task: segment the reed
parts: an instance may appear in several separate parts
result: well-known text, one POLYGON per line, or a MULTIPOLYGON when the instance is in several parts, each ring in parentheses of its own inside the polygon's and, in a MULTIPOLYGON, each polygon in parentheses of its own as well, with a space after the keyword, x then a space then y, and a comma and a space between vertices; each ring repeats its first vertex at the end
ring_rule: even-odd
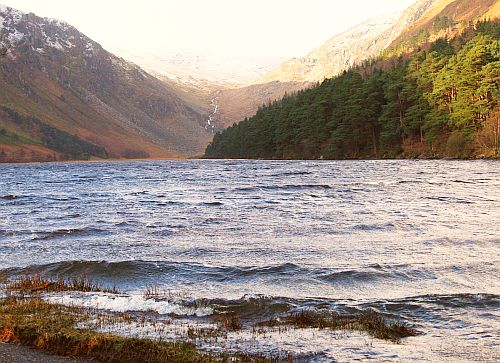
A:
POLYGON ((24 294, 31 294, 43 292, 60 292, 69 291, 92 292, 119 293, 116 287, 109 288, 105 287, 83 275, 78 275, 66 277, 62 276, 52 277, 46 277, 39 274, 34 275, 25 275, 14 281, 7 282, 6 287, 6 291, 15 291, 24 294))
POLYGON ((345 316, 334 313, 320 313, 312 311, 304 310, 278 319, 273 319, 261 322, 254 325, 254 331, 259 332, 265 332, 262 327, 281 327, 292 326, 296 328, 311 328, 341 330, 349 330, 365 332, 376 338, 391 341, 399 344, 402 338, 420 335, 416 329, 410 327, 399 321, 393 322, 388 321, 380 314, 372 311, 357 315, 347 315, 345 316))

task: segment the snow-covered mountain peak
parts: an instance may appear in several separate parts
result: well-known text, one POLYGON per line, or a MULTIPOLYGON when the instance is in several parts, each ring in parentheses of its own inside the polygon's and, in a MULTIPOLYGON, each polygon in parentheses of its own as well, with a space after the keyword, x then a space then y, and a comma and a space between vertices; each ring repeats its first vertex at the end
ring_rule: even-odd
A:
MULTIPOLYGON (((53 48, 61 51, 75 47, 74 40, 79 32, 74 28, 65 22, 57 19, 38 17, 31 13, 27 13, 8 7, 4 5, 0 5, 0 48, 8 49, 23 45, 29 45, 40 53, 44 53, 49 48, 53 48)), ((90 44, 91 40, 83 37, 81 40, 90 44)))

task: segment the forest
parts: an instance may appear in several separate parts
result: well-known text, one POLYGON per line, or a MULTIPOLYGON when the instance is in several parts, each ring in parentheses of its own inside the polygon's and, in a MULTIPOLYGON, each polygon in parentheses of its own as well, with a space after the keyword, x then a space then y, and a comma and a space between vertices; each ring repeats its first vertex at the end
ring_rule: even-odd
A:
MULTIPOLYGON (((57 152, 63 160, 87 160, 92 157, 107 158, 107 153, 105 148, 93 144, 82 139, 76 135, 72 135, 51 126, 32 116, 24 116, 6 106, 1 106, 0 111, 4 112, 9 118, 13 120, 19 129, 29 137, 25 140, 32 143, 39 144, 57 152)), ((21 138, 18 134, 8 132, 5 128, 0 128, 0 141, 7 143, 16 143, 21 138)), ((0 149, 0 163, 2 160, 4 152, 0 149)))
POLYGON ((500 111, 499 106, 500 66, 500 21, 481 21, 468 26, 458 35, 451 39, 440 39, 422 46, 411 53, 387 59, 373 60, 345 72, 337 77, 326 80, 316 86, 262 106, 254 116, 238 123, 215 135, 205 154, 207 158, 290 159, 330 159, 446 157, 456 158, 495 157, 500 156, 500 111))

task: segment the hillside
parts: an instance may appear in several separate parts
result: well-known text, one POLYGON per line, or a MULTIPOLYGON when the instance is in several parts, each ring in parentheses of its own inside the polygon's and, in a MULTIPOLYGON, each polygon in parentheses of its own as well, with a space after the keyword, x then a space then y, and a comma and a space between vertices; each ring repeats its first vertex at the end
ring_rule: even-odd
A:
POLYGON ((500 155, 500 21, 471 22, 459 35, 450 40, 440 39, 405 57, 385 59, 373 64, 349 70, 337 77, 323 81, 321 85, 261 108, 255 116, 216 135, 206 151, 206 156, 212 158, 329 159, 373 158, 388 157, 492 157, 500 155))
POLYGON ((421 19, 438 0, 419 0, 403 12, 383 17, 371 19, 340 34, 334 36, 321 46, 313 50, 307 55, 303 57, 291 59, 283 63, 275 69, 271 71, 258 82, 267 83, 275 81, 286 82, 320 82, 327 78, 331 78, 352 67, 359 64, 368 59, 376 57, 393 42, 400 33, 421 19))
POLYGON ((265 57, 254 57, 250 58, 242 57, 214 56, 185 53, 176 53, 160 55, 145 53, 136 53, 118 50, 114 53, 138 65, 149 73, 163 79, 169 80, 181 85, 200 90, 210 92, 222 89, 234 88, 253 83, 277 65, 280 60, 275 60, 273 56, 265 57))
POLYGON ((193 155, 202 151, 211 136, 211 131, 206 129, 209 107, 202 102, 198 102, 184 92, 153 77, 137 66, 113 55, 73 27, 63 22, 21 12, 4 6, 0 6, 0 123, 0 161, 38 161, 101 158, 179 157, 193 155))
POLYGON ((313 50, 306 56, 287 60, 268 73, 254 84, 236 89, 222 90, 219 96, 219 117, 216 118, 220 125, 228 126, 254 115, 259 106, 268 102, 280 99, 287 93, 289 94, 312 86, 316 83, 335 76, 355 65, 361 64, 371 58, 375 58, 385 49, 406 29, 425 15, 438 0, 420 0, 400 14, 393 14, 389 16, 371 19, 340 34, 334 36, 321 46, 313 50), (243 99, 243 105, 239 106, 243 99))
POLYGON ((312 85, 306 82, 273 82, 266 84, 256 84, 238 88, 230 89, 223 89, 213 93, 214 101, 217 105, 217 111, 214 116, 218 128, 226 128, 242 120, 255 114, 259 107, 270 102, 280 99, 287 94, 292 94, 297 92, 312 85))
POLYGON ((403 53, 413 52, 421 45, 443 37, 453 37, 459 35, 462 30, 469 26, 471 22, 483 19, 493 19, 500 16, 500 0, 478 0, 474 1, 466 0, 438 0, 429 10, 425 15, 402 32, 391 44, 385 51, 386 56, 399 55, 403 53))

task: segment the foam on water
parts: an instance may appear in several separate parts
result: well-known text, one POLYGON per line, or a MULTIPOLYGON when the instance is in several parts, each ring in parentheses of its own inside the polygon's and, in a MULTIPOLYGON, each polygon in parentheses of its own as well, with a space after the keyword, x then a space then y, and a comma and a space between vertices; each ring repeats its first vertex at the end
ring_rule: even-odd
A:
POLYGON ((198 317, 211 315, 214 311, 209 307, 190 307, 168 301, 164 301, 147 298, 141 295, 123 295, 104 293, 97 293, 93 292, 85 293, 71 293, 53 294, 45 296, 46 301, 67 306, 73 306, 98 309, 114 312, 155 312, 162 315, 173 314, 179 316, 196 316, 198 317))

